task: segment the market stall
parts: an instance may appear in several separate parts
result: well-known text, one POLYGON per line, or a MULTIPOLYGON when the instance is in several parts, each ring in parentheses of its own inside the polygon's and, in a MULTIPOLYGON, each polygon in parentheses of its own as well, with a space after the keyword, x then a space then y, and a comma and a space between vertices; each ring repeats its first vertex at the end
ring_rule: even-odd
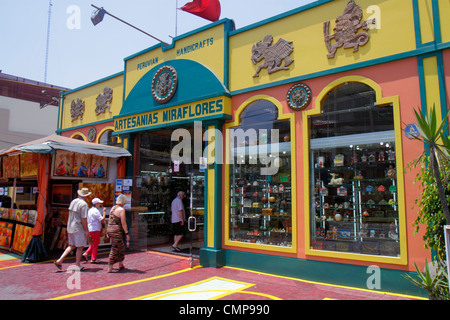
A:
POLYGON ((79 187, 88 187, 92 192, 92 196, 99 197, 105 200, 105 207, 112 207, 114 198, 114 185, 117 178, 123 176, 125 169, 125 157, 131 157, 130 153, 122 148, 86 142, 57 135, 52 135, 0 151, 0 247, 10 250, 23 255, 22 261, 28 260, 33 262, 42 260, 47 254, 47 250, 63 249, 67 243, 67 236, 66 227, 68 215, 68 207, 79 187))

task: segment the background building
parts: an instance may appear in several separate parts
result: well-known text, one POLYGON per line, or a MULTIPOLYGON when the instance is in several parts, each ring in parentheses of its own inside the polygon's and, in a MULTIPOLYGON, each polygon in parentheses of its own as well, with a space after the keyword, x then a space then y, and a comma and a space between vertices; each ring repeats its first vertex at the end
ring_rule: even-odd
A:
POLYGON ((68 90, 66 88, 60 87, 15 76, 2 73, 0 72, 0 150, 9 148, 13 146, 56 133, 60 92, 68 90))

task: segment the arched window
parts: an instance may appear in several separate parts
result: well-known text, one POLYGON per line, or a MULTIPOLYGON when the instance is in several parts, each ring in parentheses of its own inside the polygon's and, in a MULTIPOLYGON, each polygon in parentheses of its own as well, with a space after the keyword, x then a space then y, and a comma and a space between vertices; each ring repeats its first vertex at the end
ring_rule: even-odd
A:
POLYGON ((82 141, 86 141, 85 140, 82 135, 78 134, 77 134, 71 138, 82 141))
POLYGON ((375 91, 368 85, 356 82, 349 82, 333 88, 321 102, 321 114, 309 118, 310 140, 311 249, 389 256, 399 256, 400 250, 395 144, 394 115, 392 105, 377 106, 375 91))
POLYGON ((117 137, 113 135, 114 130, 105 130, 102 134, 99 139, 99 143, 103 145, 116 146, 120 147, 122 145, 118 142, 118 138, 117 137))
POLYGON ((229 216, 228 242, 235 245, 239 243, 292 248, 293 244, 292 227, 292 217, 293 211, 291 187, 291 125, 291 119, 280 119, 279 110, 275 104, 267 100, 256 100, 250 104, 242 111, 237 126, 229 127, 229 184, 229 199, 227 199, 227 209, 229 216))

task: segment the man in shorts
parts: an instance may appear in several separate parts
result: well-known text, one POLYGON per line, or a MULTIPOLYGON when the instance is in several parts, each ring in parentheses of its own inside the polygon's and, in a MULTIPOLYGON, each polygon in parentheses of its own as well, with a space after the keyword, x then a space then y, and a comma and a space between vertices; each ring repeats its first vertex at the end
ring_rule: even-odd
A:
POLYGON ((55 266, 60 270, 62 270, 62 263, 65 257, 71 252, 76 249, 76 265, 82 272, 85 268, 81 266, 81 260, 84 247, 86 247, 90 236, 88 229, 87 219, 87 215, 89 207, 86 199, 91 193, 87 188, 83 188, 77 191, 79 197, 72 201, 69 207, 69 214, 67 226, 68 240, 68 246, 59 259, 54 262, 55 266))
POLYGON ((171 220, 173 228, 174 238, 174 243, 172 247, 174 251, 180 252, 182 250, 178 246, 178 244, 183 237, 185 232, 185 212, 184 205, 182 201, 184 198, 185 194, 183 191, 179 191, 176 198, 172 201, 171 208, 172 213, 171 220))

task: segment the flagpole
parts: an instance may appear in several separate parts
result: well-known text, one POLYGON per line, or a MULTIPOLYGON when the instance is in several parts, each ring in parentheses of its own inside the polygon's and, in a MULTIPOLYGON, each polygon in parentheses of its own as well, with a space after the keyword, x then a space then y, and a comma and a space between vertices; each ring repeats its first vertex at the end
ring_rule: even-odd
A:
POLYGON ((176 15, 175 30, 175 37, 177 37, 177 32, 178 16, 178 0, 176 0, 176 15))

